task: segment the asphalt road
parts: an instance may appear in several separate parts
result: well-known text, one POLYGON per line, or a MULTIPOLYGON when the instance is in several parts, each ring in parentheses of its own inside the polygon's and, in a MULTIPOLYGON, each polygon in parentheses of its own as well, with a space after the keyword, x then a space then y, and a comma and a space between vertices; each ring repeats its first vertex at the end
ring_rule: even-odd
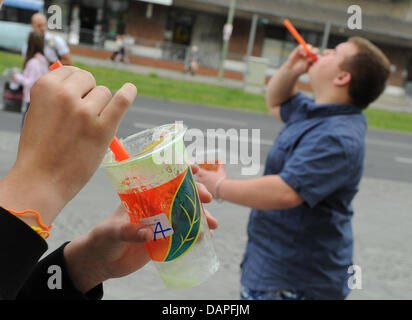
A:
MULTIPOLYGON (((135 106, 129 110, 119 131, 119 136, 126 136, 140 129, 166 123, 182 120, 190 128, 197 128, 202 130, 223 128, 225 131, 234 128, 238 132, 242 129, 249 129, 249 138, 253 129, 260 129, 260 138, 261 162, 264 163, 267 155, 278 133, 283 125, 279 121, 268 115, 224 109, 213 107, 205 108, 199 105, 184 104, 170 101, 150 99, 139 97, 136 101, 135 106)), ((373 129, 369 129, 366 140, 367 150, 365 168, 365 176, 370 177, 408 182, 412 182, 412 135, 373 129)))
MULTIPOLYGON (((282 123, 270 116, 250 112, 236 111, 214 107, 207 108, 203 106, 150 98, 138 97, 133 105, 127 112, 119 129, 118 137, 126 137, 142 129, 152 127, 156 125, 181 121, 190 129, 195 128, 205 132, 209 129, 222 129, 226 131, 233 128, 240 136, 240 129, 248 129, 249 138, 252 138, 252 129, 260 129, 258 147, 255 139, 248 139, 253 141, 248 145, 251 153, 253 143, 256 150, 260 150, 260 161, 263 165, 267 155, 278 133, 282 127, 282 123)), ((412 134, 407 134, 369 128, 366 140, 367 144, 364 176, 370 177, 408 182, 412 182, 412 134)), ((14 131, 18 133, 19 125, 13 120, 15 115, 4 113, 0 120, 0 130, 14 131)), ((0 96, 2 96, 4 79, 0 77, 0 96)))
MULTIPOLYGON (((354 202, 355 215, 353 223, 355 242, 354 263, 362 267, 362 289, 354 290, 348 299, 412 299, 412 251, 410 247, 410 235, 412 228, 411 210, 412 206, 412 135, 373 129, 369 129, 366 142, 367 148, 364 176, 362 180, 359 193, 354 202)), ((180 291, 166 290, 157 275, 153 265, 149 264, 138 272, 125 278, 108 281, 105 285, 105 298, 110 299, 239 299, 239 267, 246 241, 246 231, 249 209, 228 203, 218 204, 213 202, 206 207, 218 218, 220 225, 214 236, 215 245, 221 264, 219 271, 210 280, 196 288, 180 291)), ((117 134, 120 137, 125 137, 142 129, 182 119, 189 128, 196 128, 203 131, 220 128, 225 130, 234 129, 238 132, 242 129, 260 129, 260 140, 254 139, 249 145, 250 149, 260 147, 260 169, 257 175, 261 175, 267 154, 282 124, 272 117, 266 115, 138 97, 133 105, 127 112, 117 134)), ((111 212, 117 205, 118 199, 104 172, 100 169, 90 182, 57 218, 49 243, 50 251, 64 242, 78 236, 89 230, 111 212)), ((0 162, 0 178, 10 168, 15 157, 20 119, 20 114, 0 111, 0 148, 2 155, 0 162)), ((240 175, 241 165, 227 165, 228 175, 233 178, 246 178, 240 175)))

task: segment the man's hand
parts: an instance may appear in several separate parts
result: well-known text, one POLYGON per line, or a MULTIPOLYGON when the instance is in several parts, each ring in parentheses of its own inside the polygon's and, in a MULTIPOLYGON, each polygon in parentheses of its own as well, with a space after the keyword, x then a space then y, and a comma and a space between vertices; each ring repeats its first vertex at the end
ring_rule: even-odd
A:
POLYGON ((199 170, 196 177, 196 181, 204 185, 211 194, 215 197, 218 196, 214 193, 216 193, 216 186, 217 182, 223 178, 226 178, 226 172, 223 164, 218 164, 218 170, 216 171, 207 170, 203 169, 199 169, 199 170))
POLYGON ((13 210, 20 211, 27 209, 35 210, 40 213, 45 224, 49 225, 65 205, 78 193, 94 174, 102 160, 116 132, 124 114, 136 96, 137 91, 134 85, 127 83, 112 97, 110 90, 105 87, 97 86, 94 78, 89 72, 73 67, 62 67, 38 79, 31 91, 31 103, 20 139, 16 163, 0 184, 0 205, 13 210))
MULTIPOLYGON (((284 64, 295 76, 299 76, 307 72, 314 62, 306 52, 301 45, 296 47, 289 56, 288 60, 284 64)), ((319 49, 315 48, 308 44, 309 49, 313 52, 314 56, 319 54, 319 49)))
MULTIPOLYGON (((296 85, 300 76, 308 71, 313 62, 301 45, 294 49, 288 59, 275 74, 270 80, 267 87, 266 96, 266 103, 270 113, 278 119, 282 121, 280 114, 280 108, 282 104, 298 92, 296 85)), ((312 52, 316 55, 320 52, 318 49, 308 45, 312 52)))
MULTIPOLYGON (((128 214, 124 211, 123 206, 119 206, 115 212, 107 219, 100 224, 92 231, 86 235, 69 243, 64 250, 64 254, 65 258, 71 278, 77 288, 84 293, 88 291, 100 283, 108 279, 122 277, 134 272, 144 266, 150 259, 142 243, 148 242, 153 239, 153 232, 150 226, 144 225, 139 225, 130 223, 128 214)), ((199 192, 199 196, 202 203, 209 203, 212 199, 210 194, 202 184, 197 183, 197 188, 199 192)), ((218 225, 217 220, 213 218, 207 210, 205 210, 207 221, 210 229, 216 229, 218 225)), ((192 170, 195 174, 199 169, 193 165, 192 170)))

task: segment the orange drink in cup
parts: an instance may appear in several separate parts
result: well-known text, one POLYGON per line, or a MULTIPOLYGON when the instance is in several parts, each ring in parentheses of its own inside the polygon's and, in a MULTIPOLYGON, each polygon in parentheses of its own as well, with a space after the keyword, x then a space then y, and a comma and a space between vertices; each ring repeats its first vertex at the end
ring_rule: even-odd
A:
POLYGON ((184 126, 176 124, 170 124, 145 130, 122 140, 122 145, 130 155, 129 159, 118 162, 112 152, 108 151, 102 164, 117 192, 132 223, 151 225, 154 233, 154 239, 144 245, 166 287, 170 289, 182 289, 195 286, 205 281, 217 271, 219 264, 210 235, 209 229, 190 166, 187 159, 183 138, 186 130, 184 126))
POLYGON ((209 161, 201 163, 198 163, 198 166, 203 169, 210 171, 217 171, 218 169, 219 161, 217 160, 215 160, 211 162, 209 161))
POLYGON ((195 158, 194 161, 200 168, 210 171, 217 171, 221 163, 219 155, 220 150, 216 149, 208 149, 208 150, 196 152, 195 158))

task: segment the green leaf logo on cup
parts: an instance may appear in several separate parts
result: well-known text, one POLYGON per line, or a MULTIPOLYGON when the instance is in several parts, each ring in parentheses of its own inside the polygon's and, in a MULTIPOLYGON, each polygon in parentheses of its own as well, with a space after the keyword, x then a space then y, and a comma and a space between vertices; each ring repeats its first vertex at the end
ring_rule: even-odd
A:
POLYGON ((164 261, 171 261, 185 254, 196 242, 199 235, 202 219, 202 208, 201 206, 191 170, 187 170, 184 178, 175 195, 171 209, 171 216, 170 220, 173 227, 174 233, 171 237, 169 250, 164 261))

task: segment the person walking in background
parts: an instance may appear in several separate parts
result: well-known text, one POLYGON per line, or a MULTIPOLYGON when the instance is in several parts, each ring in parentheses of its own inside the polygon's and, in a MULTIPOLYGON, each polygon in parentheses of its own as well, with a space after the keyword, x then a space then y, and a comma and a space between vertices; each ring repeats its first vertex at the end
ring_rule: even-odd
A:
MULTIPOLYGON (((53 35, 47 31, 47 20, 44 15, 39 13, 35 13, 31 18, 31 22, 32 30, 38 32, 42 34, 45 40, 44 51, 44 56, 46 57, 50 64, 52 64, 58 60, 60 60, 63 65, 72 65, 70 50, 66 42, 61 37, 53 35)), ((27 45, 22 48, 22 53, 23 57, 26 57, 27 45)))
POLYGON ((198 69, 198 48, 197 46, 193 46, 190 50, 186 57, 184 73, 190 72, 192 75, 193 76, 197 73, 198 69))
POLYGON ((36 32, 30 32, 28 40, 28 45, 25 59, 23 65, 23 73, 17 73, 13 74, 13 80, 18 83, 22 84, 23 88, 23 107, 22 114, 21 129, 23 128, 25 116, 28 110, 30 103, 30 91, 35 82, 42 76, 49 72, 49 63, 44 54, 44 38, 43 34, 36 32))
POLYGON ((110 60, 117 62, 120 61, 125 63, 129 63, 128 54, 128 41, 127 36, 128 35, 124 34, 122 35, 118 35, 116 38, 115 46, 115 50, 110 58, 110 60))
POLYGON ((120 53, 121 48, 122 40, 120 35, 117 35, 116 38, 114 51, 110 58, 110 60, 117 62, 118 60, 117 58, 120 53))
POLYGON ((125 63, 129 63, 128 54, 128 41, 126 33, 121 36, 120 49, 119 51, 120 55, 120 61, 125 63))

